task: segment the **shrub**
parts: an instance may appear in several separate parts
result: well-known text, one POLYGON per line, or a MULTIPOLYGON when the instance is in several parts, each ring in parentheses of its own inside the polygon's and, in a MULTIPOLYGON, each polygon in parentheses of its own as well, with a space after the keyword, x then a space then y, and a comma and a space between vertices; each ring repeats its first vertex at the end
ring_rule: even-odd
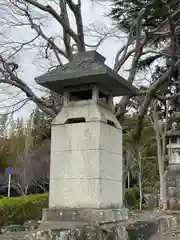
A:
MULTIPOLYGON (((5 197, 0 199, 0 226, 2 226, 12 224, 22 224, 27 221, 32 220, 37 220, 41 219, 42 215, 42 209, 48 207, 48 194, 35 194, 37 195, 32 195, 17 197, 9 198, 5 197)), ((136 188, 132 188, 126 189, 125 200, 125 204, 127 208, 135 208, 138 206, 139 200, 139 188, 134 187, 136 188)))
POLYGON ((10 198, 4 198, 0 199, 0 226, 2 226, 12 224, 22 224, 26 221, 33 220, 37 220, 41 219, 42 211, 42 209, 47 207, 48 205, 48 194, 38 194, 36 195, 31 195, 18 197, 10 198))
POLYGON ((139 203, 140 194, 139 192, 139 188, 135 187, 133 188, 126 189, 125 198, 125 204, 127 208, 137 208, 137 207, 139 203))

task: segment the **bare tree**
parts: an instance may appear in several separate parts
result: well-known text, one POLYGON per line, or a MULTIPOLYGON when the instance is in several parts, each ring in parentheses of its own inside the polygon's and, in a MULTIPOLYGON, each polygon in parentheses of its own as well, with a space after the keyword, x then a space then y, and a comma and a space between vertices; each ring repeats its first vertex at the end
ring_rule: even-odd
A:
POLYGON ((21 152, 17 154, 16 158, 15 169, 15 176, 14 181, 15 183, 18 187, 19 188, 22 195, 27 195, 29 188, 33 186, 41 189, 44 191, 46 191, 43 186, 46 182, 47 184, 49 180, 49 173, 50 145, 49 140, 45 141, 37 146, 39 147, 34 148, 33 143, 33 139, 32 132, 31 123, 30 120, 25 130, 25 146, 24 151, 21 152))

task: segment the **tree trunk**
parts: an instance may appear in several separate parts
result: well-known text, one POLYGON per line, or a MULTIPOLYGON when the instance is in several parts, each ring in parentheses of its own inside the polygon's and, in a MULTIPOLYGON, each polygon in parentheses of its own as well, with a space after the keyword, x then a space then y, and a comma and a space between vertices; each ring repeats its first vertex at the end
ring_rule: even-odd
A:
POLYGON ((164 150, 164 137, 163 135, 161 139, 161 129, 162 131, 161 127, 163 127, 159 125, 158 112, 157 114, 156 108, 153 113, 154 127, 156 135, 157 147, 157 154, 159 171, 160 185, 160 190, 159 188, 160 193, 159 202, 159 207, 164 210, 167 208, 167 204, 166 187, 166 183, 165 176, 166 176, 164 168, 165 153, 164 150))
POLYGON ((142 174, 140 170, 139 175, 139 189, 140 195, 139 208, 140 212, 142 209, 142 204, 143 198, 142 185, 142 174))
POLYGON ((139 173, 139 191, 140 195, 139 208, 140 212, 142 209, 142 203, 143 197, 142 182, 142 157, 139 149, 138 159, 139 173))
POLYGON ((160 208, 164 210, 167 209, 167 200, 166 185, 166 178, 165 180, 166 176, 166 171, 163 171, 163 173, 160 169, 159 171, 160 177, 160 195, 159 204, 160 208))

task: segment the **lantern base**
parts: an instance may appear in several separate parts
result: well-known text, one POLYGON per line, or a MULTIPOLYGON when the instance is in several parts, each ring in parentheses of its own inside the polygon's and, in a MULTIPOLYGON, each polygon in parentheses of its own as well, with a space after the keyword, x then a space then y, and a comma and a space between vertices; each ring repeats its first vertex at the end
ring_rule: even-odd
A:
POLYGON ((87 224, 100 224, 113 223, 128 220, 128 213, 126 208, 116 209, 64 209, 50 208, 48 209, 43 209, 42 218, 42 226, 47 228, 50 224, 52 226, 50 227, 65 229, 73 228, 83 226, 87 224))

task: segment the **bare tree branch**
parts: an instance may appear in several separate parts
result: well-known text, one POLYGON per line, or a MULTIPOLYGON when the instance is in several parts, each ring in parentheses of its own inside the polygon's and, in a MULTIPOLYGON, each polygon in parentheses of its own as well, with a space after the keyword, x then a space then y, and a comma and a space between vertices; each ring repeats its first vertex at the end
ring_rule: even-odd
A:
MULTIPOLYGON (((131 84, 134 81, 137 69, 137 65, 139 60, 142 55, 143 51, 143 48, 147 41, 146 37, 143 43, 141 43, 141 26, 142 16, 144 15, 145 11, 145 9, 142 9, 136 22, 136 45, 134 51, 134 57, 133 57, 131 69, 129 75, 128 80, 131 84)), ((117 116, 117 117, 121 123, 122 123, 124 116, 125 110, 130 98, 129 96, 125 96, 121 99, 120 104, 120 110, 117 116)), ((123 59, 120 61, 124 61, 124 58, 125 60, 127 56, 125 55, 126 56, 123 55, 123 59)), ((125 54, 127 54, 126 53, 128 46, 128 45, 127 45, 125 49, 125 54)), ((130 37, 129 35, 128 44, 131 44, 130 43, 130 37)), ((118 65, 120 66, 120 62, 118 65)))
POLYGON ((48 104, 44 101, 36 96, 30 88, 16 75, 15 76, 14 69, 15 71, 18 67, 17 64, 13 63, 7 63, 1 55, 0 58, 0 62, 3 64, 4 70, 1 66, 0 69, 0 73, 5 77, 1 79, 0 78, 0 83, 3 83, 11 85, 16 87, 22 90, 30 100, 34 101, 41 109, 51 115, 54 115, 55 117, 56 111, 54 110, 52 110, 52 106, 48 106, 48 104))
POLYGON ((23 0, 28 3, 29 3, 34 6, 41 10, 50 14, 60 23, 63 28, 74 40, 77 44, 78 46, 78 37, 76 33, 70 28, 64 20, 61 15, 60 15, 49 5, 45 6, 34 0, 23 0))
POLYGON ((131 29, 126 45, 121 48, 117 53, 115 58, 114 71, 118 72, 122 66, 123 64, 129 57, 134 51, 135 50, 130 51, 130 52, 128 55, 127 52, 132 40, 132 35, 131 37, 132 31, 132 29, 131 29), (123 55, 119 61, 119 58, 120 56, 123 51, 123 55))
MULTIPOLYGON (((71 44, 71 39, 69 35, 66 31, 67 30, 63 29, 63 39, 66 51, 66 53, 70 62, 71 59, 72 61, 73 55, 71 44)), ((64 0, 59 0, 60 7, 61 11, 61 15, 64 20, 69 27, 70 27, 70 24, 67 11, 66 2, 65 4, 64 0)))
POLYGON ((58 61, 61 66, 62 64, 62 63, 58 55, 58 54, 63 55, 66 59, 67 57, 66 53, 59 48, 55 43, 53 39, 54 38, 48 38, 42 30, 38 25, 34 23, 29 13, 26 10, 26 15, 31 25, 32 29, 35 29, 38 35, 39 36, 40 36, 47 41, 48 45, 48 48, 50 45, 51 50, 52 48, 58 61))

